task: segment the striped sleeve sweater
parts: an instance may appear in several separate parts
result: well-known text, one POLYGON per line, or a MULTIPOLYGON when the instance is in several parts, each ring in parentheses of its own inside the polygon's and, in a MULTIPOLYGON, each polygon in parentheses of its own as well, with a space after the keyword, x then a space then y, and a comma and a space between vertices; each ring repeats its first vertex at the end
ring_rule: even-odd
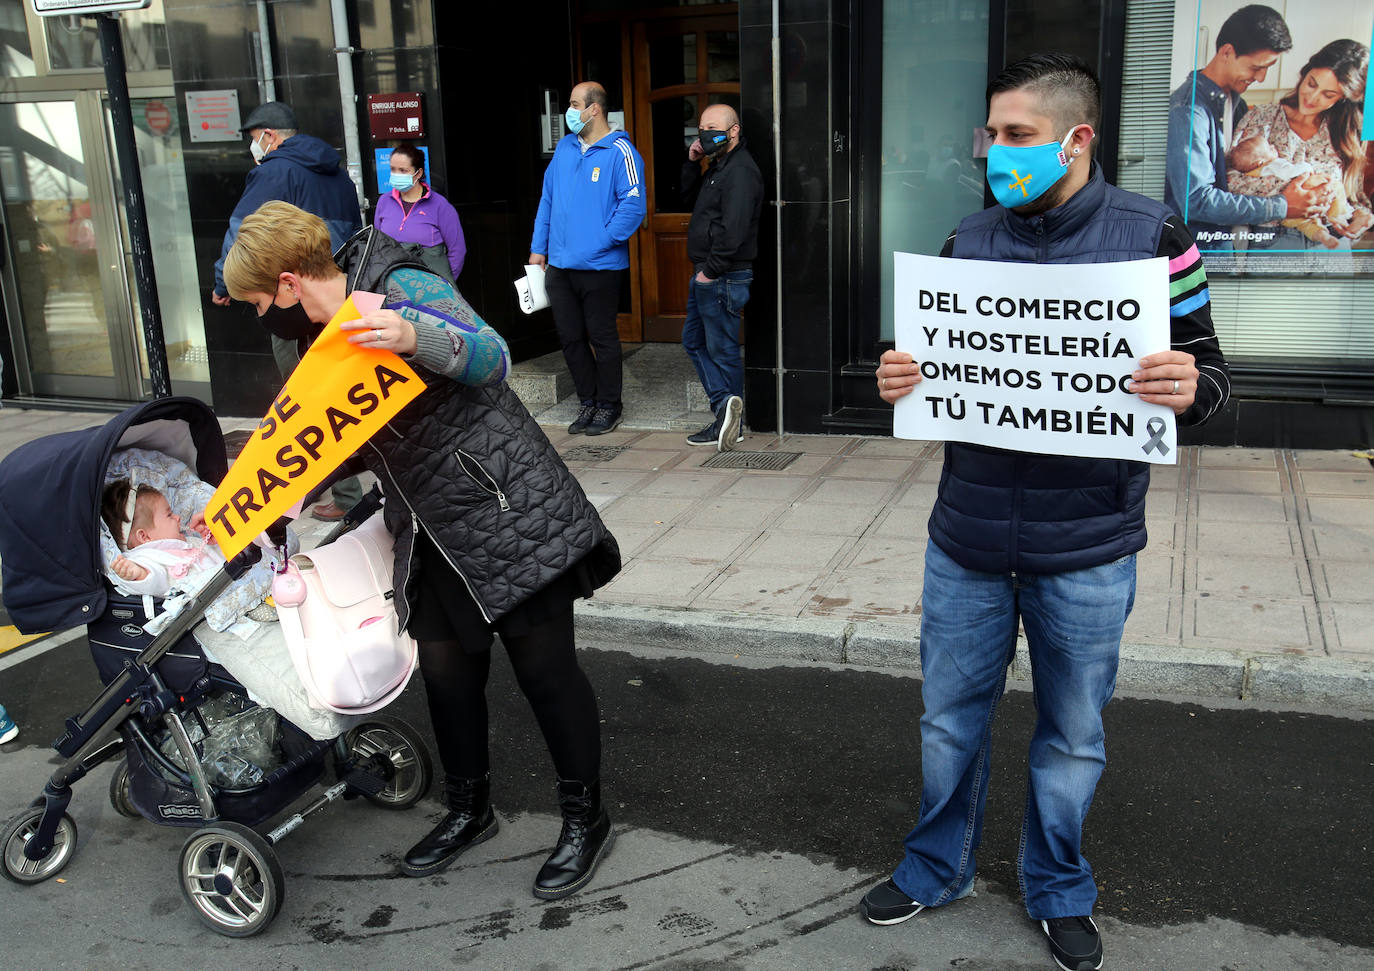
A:
MULTIPOLYGON (((1177 217, 1171 217, 1164 222, 1156 255, 1167 258, 1170 286, 1171 348, 1193 354, 1199 371, 1198 387, 1193 405, 1177 419, 1179 425, 1201 424, 1209 419, 1227 403, 1231 389, 1229 371, 1213 327, 1209 292, 1203 262, 1191 236, 1177 217)), ((939 256, 951 257, 957 230, 947 237, 939 256)))
POLYGON ((1165 221, 1157 255, 1168 259, 1172 349, 1192 354, 1200 374, 1194 404, 1177 420, 1180 425, 1199 424, 1209 419, 1227 403, 1231 389, 1229 372, 1213 327, 1209 290, 1203 262, 1191 236, 1175 216, 1165 221))

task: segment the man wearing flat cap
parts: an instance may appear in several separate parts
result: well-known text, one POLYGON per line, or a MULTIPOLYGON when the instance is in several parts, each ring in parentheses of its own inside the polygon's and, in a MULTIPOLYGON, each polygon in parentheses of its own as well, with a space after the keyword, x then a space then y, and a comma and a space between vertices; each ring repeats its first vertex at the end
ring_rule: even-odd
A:
MULTIPOLYGON (((294 112, 284 102, 274 101, 261 104, 250 112, 240 131, 247 136, 255 167, 248 173, 244 190, 232 213, 216 266, 212 302, 225 307, 231 302, 223 278, 223 261, 234 243, 242 220, 268 201, 286 201, 325 220, 335 250, 362 226, 357 190, 341 164, 340 154, 322 139, 298 132, 294 112)), ((333 485, 333 501, 315 506, 311 515, 329 521, 340 519, 346 510, 362 496, 357 478, 349 478, 333 485)), ((283 379, 289 375, 300 359, 295 343, 273 337, 273 354, 283 379)))

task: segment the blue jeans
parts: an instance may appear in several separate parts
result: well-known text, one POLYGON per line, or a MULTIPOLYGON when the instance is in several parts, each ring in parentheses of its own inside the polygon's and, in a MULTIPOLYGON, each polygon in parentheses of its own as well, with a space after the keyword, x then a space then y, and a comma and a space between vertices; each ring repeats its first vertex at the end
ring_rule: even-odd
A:
POLYGON ((905 841, 906 855, 892 878, 913 900, 936 907, 959 897, 973 882, 989 779, 991 727, 1017 641, 1018 617, 1024 625, 1030 652, 1037 723, 1030 745, 1028 790, 1018 858, 1018 877, 1029 915, 1035 920, 1091 914, 1097 895, 1091 869, 1080 850, 1082 826, 1106 761, 1101 711, 1114 691, 1121 637, 1136 591, 1134 554, 1102 566, 1060 574, 1020 575, 988 574, 964 569, 931 541, 926 552, 920 648, 923 671, 921 737, 923 787, 918 822, 905 841))
POLYGON ((692 362, 707 393, 712 411, 717 413, 730 395, 743 395, 743 371, 740 338, 741 312, 749 298, 752 270, 729 271, 708 283, 699 283, 694 272, 690 281, 686 315, 682 336, 682 344, 692 362))

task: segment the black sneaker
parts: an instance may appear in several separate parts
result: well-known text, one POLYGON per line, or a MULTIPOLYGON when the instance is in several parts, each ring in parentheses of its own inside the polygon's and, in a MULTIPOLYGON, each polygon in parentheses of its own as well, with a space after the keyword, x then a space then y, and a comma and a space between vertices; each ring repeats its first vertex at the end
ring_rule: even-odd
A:
POLYGON ((567 433, 571 435, 580 434, 584 433, 595 416, 596 408, 594 403, 583 403, 577 417, 567 428, 567 433))
POLYGON ((861 915, 873 925, 890 925, 900 923, 909 919, 924 910, 925 906, 914 901, 907 895, 890 879, 872 888, 862 899, 859 908, 861 915))
POLYGON ((717 450, 721 452, 733 449, 735 445, 743 440, 742 427, 742 399, 736 395, 731 395, 723 406, 718 422, 717 450))
POLYGON ((693 446, 710 445, 718 445, 719 435, 719 423, 715 421, 699 431, 688 436, 686 440, 688 444, 693 446))
POLYGON ((1051 952, 1057 965, 1065 971, 1097 971, 1103 965, 1103 952, 1100 934, 1096 925, 1090 916, 1050 918, 1039 922, 1048 939, 1051 952))
POLYGON ((589 436, 595 436, 607 433, 614 430, 622 421, 622 409, 621 405, 607 406, 597 405, 592 418, 585 428, 585 434, 589 436))

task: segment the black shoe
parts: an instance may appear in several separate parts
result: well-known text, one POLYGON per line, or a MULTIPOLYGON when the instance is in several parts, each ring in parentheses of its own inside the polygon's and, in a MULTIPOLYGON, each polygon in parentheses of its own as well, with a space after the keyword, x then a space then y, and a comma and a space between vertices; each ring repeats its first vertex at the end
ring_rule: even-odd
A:
POLYGON ((595 436, 607 433, 614 430, 620 423, 622 419, 622 406, 618 404, 611 406, 597 404, 592 419, 585 429, 585 435, 595 436))
POLYGON ((914 916, 924 910, 925 906, 914 901, 897 886, 890 877, 887 881, 872 888, 860 902, 859 909, 862 916, 871 923, 878 925, 890 925, 900 923, 914 916))
POLYGON ((567 433, 571 435, 584 433, 589 425, 592 421, 596 411, 595 403, 583 403, 577 417, 567 428, 567 433))
POLYGON ((533 888, 534 897, 547 900, 558 899, 574 894, 589 882, 601 860, 615 840, 609 817, 601 803, 599 781, 588 784, 573 780, 559 780, 557 786, 563 824, 557 845, 538 873, 533 888))
POLYGON ((731 395, 723 406, 717 424, 719 429, 716 445, 719 452, 727 451, 733 449, 735 445, 743 440, 742 427, 742 398, 736 395, 731 395))
POLYGON ((408 851, 401 866, 402 872, 408 876, 425 876, 440 872, 447 867, 465 850, 492 837, 500 828, 491 806, 489 777, 470 779, 448 777, 446 800, 450 811, 428 835, 408 851))
POLYGON ((717 445, 720 432, 718 422, 714 421, 701 430, 688 436, 686 440, 688 444, 693 446, 706 445, 717 445))
POLYGON ((1041 927, 1048 939, 1051 952, 1057 965, 1065 971, 1096 971, 1103 966, 1103 950, 1099 930, 1090 916, 1054 918, 1040 921, 1041 927))

